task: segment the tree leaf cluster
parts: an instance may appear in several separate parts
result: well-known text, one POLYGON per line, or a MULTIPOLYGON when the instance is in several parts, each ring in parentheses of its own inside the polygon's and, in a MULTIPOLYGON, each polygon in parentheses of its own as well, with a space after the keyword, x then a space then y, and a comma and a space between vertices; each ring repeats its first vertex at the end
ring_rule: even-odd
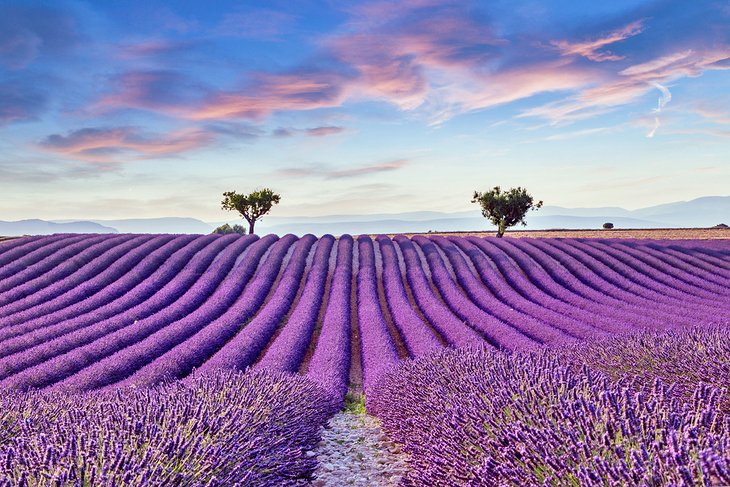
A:
POLYGON ((488 191, 482 192, 475 191, 471 202, 481 205, 482 215, 488 219, 493 224, 498 227, 498 237, 502 237, 506 229, 519 223, 526 225, 524 218, 529 210, 536 210, 544 205, 542 201, 535 203, 533 197, 529 194, 525 188, 519 187, 503 191, 499 185, 488 191))
POLYGON ((281 196, 268 188, 263 188, 252 192, 246 195, 231 191, 223 193, 224 198, 221 203, 223 210, 237 211, 249 224, 249 233, 253 235, 255 223, 270 211, 274 205, 280 202, 281 196))

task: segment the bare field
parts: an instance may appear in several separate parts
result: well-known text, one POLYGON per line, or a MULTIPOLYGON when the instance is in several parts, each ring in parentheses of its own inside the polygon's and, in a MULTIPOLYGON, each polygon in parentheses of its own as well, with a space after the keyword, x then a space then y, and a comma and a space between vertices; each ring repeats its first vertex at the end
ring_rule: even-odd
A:
MULTIPOLYGON (((538 230, 508 230, 504 237, 521 238, 604 238, 678 240, 703 239, 709 240, 722 239, 730 239, 730 229, 724 228, 669 228, 665 229, 613 229, 609 230, 595 229, 578 230, 574 229, 538 230)), ((420 235, 440 235, 477 236, 482 237, 495 236, 495 231, 483 232, 478 231, 468 232, 463 232, 403 233, 407 236, 420 235)), ((23 237, 13 237, 0 236, 0 242, 23 237)), ((392 237, 398 234, 387 234, 392 237)))
MULTIPOLYGON (((720 228, 668 228, 666 229, 617 229, 605 230, 601 229, 589 230, 572 230, 568 229, 546 230, 514 230, 506 232, 505 237, 520 238, 614 238, 637 239, 676 240, 704 239, 708 240, 723 239, 730 239, 730 229, 720 228)), ((458 232, 430 233, 426 235, 443 235, 476 236, 483 237, 496 235, 495 231, 485 232, 478 232, 458 232)), ((405 234, 410 237, 417 234, 405 234)))

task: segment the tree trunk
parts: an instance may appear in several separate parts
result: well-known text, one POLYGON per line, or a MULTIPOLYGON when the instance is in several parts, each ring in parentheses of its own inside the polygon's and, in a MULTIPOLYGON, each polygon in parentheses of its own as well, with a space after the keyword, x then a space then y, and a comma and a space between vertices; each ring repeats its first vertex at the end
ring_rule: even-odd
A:
POLYGON ((504 222, 500 222, 498 229, 497 237, 502 238, 505 232, 506 228, 506 226, 504 222))
POLYGON ((251 219, 253 220, 248 220, 249 226, 249 234, 254 234, 254 230, 255 220, 251 219))

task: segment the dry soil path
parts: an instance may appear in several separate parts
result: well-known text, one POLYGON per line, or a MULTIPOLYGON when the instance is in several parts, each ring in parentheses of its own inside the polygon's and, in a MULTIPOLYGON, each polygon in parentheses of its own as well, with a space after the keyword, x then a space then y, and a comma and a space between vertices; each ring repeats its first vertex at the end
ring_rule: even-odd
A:
POLYGON ((311 485, 315 487, 333 487, 337 486, 374 487, 396 486, 406 471, 406 456, 395 443, 391 442, 382 431, 379 420, 362 412, 340 412, 331 418, 327 426, 323 429, 322 440, 311 454, 316 455, 319 465, 311 485))

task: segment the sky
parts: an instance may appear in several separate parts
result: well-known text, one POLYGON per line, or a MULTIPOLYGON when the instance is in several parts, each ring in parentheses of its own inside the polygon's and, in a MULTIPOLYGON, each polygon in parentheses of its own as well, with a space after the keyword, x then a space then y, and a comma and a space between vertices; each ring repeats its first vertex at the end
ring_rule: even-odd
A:
POLYGON ((619 206, 630 209, 710 195, 730 195, 730 2, 709 0, 578 2, 570 0, 531 1, 501 0, 476 2, 437 0, 374 1, 80 1, 0 1, 0 219, 103 219, 183 216, 216 222, 231 217, 219 208, 223 192, 271 187, 283 197, 271 215, 286 216, 477 210, 470 200, 475 189, 521 186, 546 204, 571 207, 619 206))

